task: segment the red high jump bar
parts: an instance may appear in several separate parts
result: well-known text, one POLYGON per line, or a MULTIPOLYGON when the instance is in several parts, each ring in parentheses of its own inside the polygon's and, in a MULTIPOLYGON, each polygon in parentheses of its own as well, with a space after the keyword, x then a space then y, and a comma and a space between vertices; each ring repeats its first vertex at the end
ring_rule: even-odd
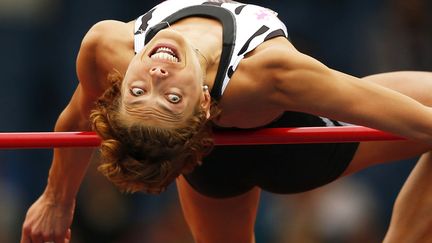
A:
MULTIPOLYGON (((346 126, 342 127, 308 127, 286 128, 268 128, 252 130, 230 131, 217 132, 214 135, 216 145, 245 145, 280 144, 330 143, 340 143, 366 141, 403 140, 404 138, 375 129, 359 126, 346 126)), ((101 139, 93 132, 6 132, 0 134, 0 149, 36 149, 62 147, 96 147, 100 145, 101 139)))

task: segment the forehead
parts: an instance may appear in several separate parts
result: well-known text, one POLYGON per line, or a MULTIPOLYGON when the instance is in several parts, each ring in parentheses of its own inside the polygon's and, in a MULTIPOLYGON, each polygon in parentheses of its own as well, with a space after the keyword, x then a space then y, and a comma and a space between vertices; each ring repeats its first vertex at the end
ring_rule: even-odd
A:
POLYGON ((196 119, 192 117, 200 116, 200 112, 199 112, 197 107, 194 108, 190 114, 185 114, 181 116, 176 116, 172 117, 168 114, 161 115, 156 113, 144 114, 137 113, 133 112, 133 113, 126 111, 123 106, 120 110, 120 119, 126 124, 132 125, 135 124, 142 124, 146 126, 158 127, 168 129, 175 129, 188 127, 191 121, 196 119))

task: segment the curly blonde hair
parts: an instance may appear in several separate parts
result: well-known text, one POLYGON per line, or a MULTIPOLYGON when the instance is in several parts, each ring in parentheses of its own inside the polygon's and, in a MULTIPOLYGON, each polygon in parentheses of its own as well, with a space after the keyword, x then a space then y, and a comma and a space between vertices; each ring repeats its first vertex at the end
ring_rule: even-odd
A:
POLYGON ((92 129, 103 139, 100 147, 101 161, 98 170, 117 186, 121 191, 128 192, 144 191, 150 193, 161 193, 179 174, 191 172, 195 166, 200 164, 204 155, 210 152, 213 142, 210 123, 205 111, 199 106, 187 121, 184 126, 171 129, 146 125, 144 121, 125 122, 120 113, 121 95, 121 84, 123 77, 118 73, 114 73, 108 76, 111 85, 98 100, 95 109, 91 112, 92 129))

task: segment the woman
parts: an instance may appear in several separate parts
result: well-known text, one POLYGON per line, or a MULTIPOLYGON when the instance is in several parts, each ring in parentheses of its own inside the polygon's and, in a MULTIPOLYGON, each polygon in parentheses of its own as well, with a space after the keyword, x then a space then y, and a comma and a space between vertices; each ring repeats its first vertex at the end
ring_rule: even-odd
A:
MULTIPOLYGON (((102 138, 100 171, 123 191, 159 193, 176 178, 184 215, 197 242, 254 242, 253 230, 260 190, 281 193, 292 193, 306 191, 326 184, 336 179, 373 165, 426 153, 432 146, 432 98, 427 91, 432 89, 432 73, 404 72, 381 74, 359 79, 331 69, 310 57, 297 51, 287 38, 286 28, 270 9, 231 1, 171 0, 162 3, 132 22, 104 21, 93 26, 84 38, 77 59, 77 72, 80 82, 69 104, 60 116, 55 127, 55 131, 88 130, 91 126, 102 138), (328 144, 226 147, 216 147, 211 153, 212 144, 210 129, 247 129, 265 127, 312 126, 340 126, 348 123, 368 126, 407 137, 406 141, 369 142, 342 144, 328 144)), ((23 227, 22 242, 69 242, 76 195, 93 150, 89 148, 65 148, 55 150, 46 190, 28 211, 23 227)), ((397 218, 415 218, 416 214, 405 215, 406 201, 401 198, 388 242, 400 238, 398 229, 405 226, 397 218)), ((418 196, 428 194, 416 191, 429 183, 417 173, 411 183, 407 183, 406 194, 418 196)), ((420 235, 411 230, 403 236, 420 235)), ((418 209, 427 207, 419 202, 418 209)), ((422 158, 428 164, 429 155, 422 158)))

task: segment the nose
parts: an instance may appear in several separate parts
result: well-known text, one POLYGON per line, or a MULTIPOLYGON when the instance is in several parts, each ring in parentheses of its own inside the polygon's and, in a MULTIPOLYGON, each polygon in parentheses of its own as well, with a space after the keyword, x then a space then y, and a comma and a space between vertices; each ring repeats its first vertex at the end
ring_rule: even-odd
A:
POLYGON ((168 76, 168 71, 165 69, 161 67, 154 67, 150 69, 150 75, 155 76, 160 78, 164 78, 164 77, 168 76))

